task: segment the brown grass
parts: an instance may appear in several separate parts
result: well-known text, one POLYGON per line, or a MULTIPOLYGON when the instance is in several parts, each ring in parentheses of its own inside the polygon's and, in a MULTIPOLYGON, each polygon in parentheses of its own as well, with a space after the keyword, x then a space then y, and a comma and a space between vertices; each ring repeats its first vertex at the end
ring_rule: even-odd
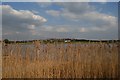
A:
POLYGON ((118 76, 118 72, 117 74, 118 68, 118 46, 114 43, 108 43, 110 44, 102 43, 98 43, 100 42, 94 43, 61 43, 49 44, 51 43, 43 44, 38 41, 30 45, 32 46, 23 47, 22 45, 18 44, 10 44, 7 46, 3 46, 3 50, 2 65, 2 77, 5 78, 117 78, 118 76))
POLYGON ((0 80, 2 77, 2 43, 0 41, 0 80))

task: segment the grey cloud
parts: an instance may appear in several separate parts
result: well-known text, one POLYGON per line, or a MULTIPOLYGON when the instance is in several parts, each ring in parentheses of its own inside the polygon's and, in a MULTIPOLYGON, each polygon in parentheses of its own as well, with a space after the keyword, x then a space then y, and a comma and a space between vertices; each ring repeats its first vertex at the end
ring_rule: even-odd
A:
POLYGON ((44 18, 38 15, 36 15, 32 12, 27 10, 16 10, 9 6, 8 5, 4 6, 3 7, 3 15, 2 13, 3 19, 3 30, 4 36, 2 37, 7 37, 11 39, 15 39, 13 38, 20 39, 28 39, 53 38, 68 38, 66 37, 73 38, 77 38, 96 39, 117 39, 117 18, 114 16, 109 15, 104 13, 100 13, 96 11, 94 7, 89 5, 88 3, 58 3, 55 5, 59 5, 64 7, 60 10, 47 10, 46 13, 51 15, 55 17, 61 17, 69 21, 72 21, 72 23, 68 23, 59 25, 50 24, 52 25, 43 25, 47 20, 44 18), (80 24, 81 23, 83 24, 80 24))
POLYGON ((61 15, 64 19, 65 18, 70 21, 74 21, 80 23, 84 23, 84 25, 82 26, 86 27, 91 30, 96 30, 100 31, 103 30, 107 30, 107 29, 112 27, 117 28, 117 17, 107 14, 98 12, 96 11, 94 6, 92 6, 89 4, 85 2, 78 3, 76 2, 71 2, 66 3, 56 3, 56 4, 61 6, 64 8, 61 10, 49 10, 46 12, 51 12, 51 11, 53 12, 48 14, 54 15, 52 14, 56 14, 60 15, 56 17, 61 17, 61 15), (94 27, 96 29, 93 29, 94 27), (105 29, 100 29, 103 28, 105 29), (92 29, 90 29, 91 27, 92 29))
POLYGON ((51 3, 53 2, 39 2, 37 3, 40 7, 44 8, 48 7, 53 4, 51 3))
POLYGON ((58 5, 63 6, 63 10, 65 10, 72 13, 79 14, 79 15, 82 14, 86 13, 90 11, 93 11, 94 9, 94 7, 89 5, 89 3, 85 2, 70 2, 66 3, 57 3, 58 5))
POLYGON ((16 10, 11 7, 12 6, 7 5, 4 5, 0 6, 1 9, 2 7, 2 24, 3 28, 2 26, 3 30, 2 28, 3 32, 3 37, 8 35, 15 36, 13 35, 23 34, 20 36, 25 36, 25 34, 29 35, 33 34, 31 32, 31 30, 37 28, 35 27, 39 27, 48 20, 45 19, 45 18, 38 15, 36 15, 32 12, 28 10, 16 10))
POLYGON ((51 15, 55 17, 59 17, 60 15, 60 11, 52 10, 47 10, 46 13, 51 15))

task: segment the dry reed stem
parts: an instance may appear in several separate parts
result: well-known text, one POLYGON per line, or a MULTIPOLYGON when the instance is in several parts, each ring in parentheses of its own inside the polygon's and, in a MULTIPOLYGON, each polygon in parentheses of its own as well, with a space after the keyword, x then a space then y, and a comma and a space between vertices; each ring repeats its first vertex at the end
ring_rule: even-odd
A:
POLYGON ((102 43, 70 43, 64 44, 66 43, 50 44, 45 44, 41 43, 38 41, 35 42, 29 46, 25 47, 19 44, 13 45, 15 44, 9 44, 7 47, 3 46, 3 54, 2 61, 3 59, 2 70, 2 77, 5 78, 114 78, 118 77, 117 70, 118 72, 118 48, 115 43, 108 43, 110 44, 102 43))

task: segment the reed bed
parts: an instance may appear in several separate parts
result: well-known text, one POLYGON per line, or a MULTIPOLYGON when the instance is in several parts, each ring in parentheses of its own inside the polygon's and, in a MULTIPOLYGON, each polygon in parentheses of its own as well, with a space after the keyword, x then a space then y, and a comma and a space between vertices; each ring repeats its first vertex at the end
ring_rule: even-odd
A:
POLYGON ((2 77, 2 43, 0 41, 0 80, 2 77))
POLYGON ((37 41, 32 44, 28 45, 14 44, 8 44, 7 46, 3 46, 2 50, 2 77, 5 78, 117 78, 118 76, 118 47, 116 43, 104 43, 100 42, 84 43, 46 43, 48 44, 41 43, 38 41, 37 41))

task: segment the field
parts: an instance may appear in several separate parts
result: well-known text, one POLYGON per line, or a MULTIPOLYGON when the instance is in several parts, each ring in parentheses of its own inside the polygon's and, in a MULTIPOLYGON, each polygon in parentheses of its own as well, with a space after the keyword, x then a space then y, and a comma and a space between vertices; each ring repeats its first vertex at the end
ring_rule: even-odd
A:
POLYGON ((38 41, 35 42, 31 44, 8 44, 7 46, 3 45, 2 48, 2 77, 5 78, 117 78, 118 76, 118 47, 116 43, 109 43, 95 42, 83 43, 79 42, 75 43, 46 43, 48 44, 41 43, 38 41))

